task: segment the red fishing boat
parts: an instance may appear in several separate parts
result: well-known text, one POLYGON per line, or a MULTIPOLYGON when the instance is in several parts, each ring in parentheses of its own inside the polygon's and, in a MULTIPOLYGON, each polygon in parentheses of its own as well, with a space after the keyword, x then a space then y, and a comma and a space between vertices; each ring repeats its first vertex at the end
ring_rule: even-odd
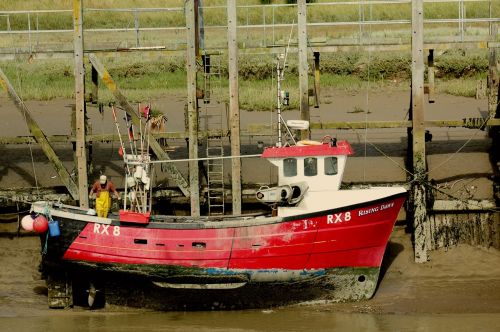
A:
MULTIPOLYGON (((72 297, 82 297, 80 289, 88 290, 90 305, 98 294, 113 295, 125 290, 132 291, 140 286, 149 288, 153 297, 162 294, 159 302, 171 300, 182 308, 187 308, 185 302, 194 299, 196 303, 209 298, 208 309, 226 300, 226 308, 234 307, 230 302, 243 305, 249 298, 253 306, 274 304, 274 300, 285 298, 292 301, 325 298, 336 300, 356 300, 370 298, 375 292, 384 253, 392 230, 406 195, 406 190, 401 187, 378 187, 366 189, 340 189, 347 158, 353 151, 348 141, 338 141, 328 136, 321 142, 303 141, 281 144, 281 125, 286 125, 278 112, 280 127, 278 146, 265 148, 261 156, 278 168, 278 184, 273 187, 261 187, 256 194, 257 200, 272 207, 267 214, 229 215, 195 217, 158 215, 152 214, 150 173, 153 165, 148 153, 134 153, 132 146, 129 154, 122 148, 126 174, 124 202, 119 214, 110 214, 108 218, 97 217, 85 209, 48 202, 35 202, 31 213, 49 221, 49 230, 41 229, 43 259, 42 268, 48 279, 49 305, 53 307, 67 306, 72 303, 72 297), (109 284, 126 279, 129 283, 122 287, 109 284)), ((278 93, 278 111, 286 95, 278 93)), ((296 129, 308 124, 302 122, 294 122, 296 129)))
MULTIPOLYGON (((400 187, 382 187, 367 189, 339 189, 347 157, 353 152, 348 142, 329 139, 318 145, 302 145, 268 148, 261 154, 278 168, 279 180, 278 187, 262 188, 256 193, 258 199, 276 208, 268 215, 252 215, 205 217, 198 218, 152 215, 149 210, 139 211, 133 209, 133 204, 120 211, 120 215, 103 218, 87 214, 87 210, 45 202, 34 202, 32 212, 58 222, 59 236, 42 236, 44 268, 48 271, 83 271, 88 274, 99 271, 112 271, 144 277, 159 287, 193 289, 234 289, 257 283, 293 283, 320 278, 329 279, 336 285, 340 300, 370 298, 375 291, 383 256, 394 224, 406 195, 405 189, 400 187)), ((148 182, 139 172, 146 172, 148 165, 136 157, 132 163, 136 180, 148 182)), ((128 188, 128 195, 139 191, 128 188)))

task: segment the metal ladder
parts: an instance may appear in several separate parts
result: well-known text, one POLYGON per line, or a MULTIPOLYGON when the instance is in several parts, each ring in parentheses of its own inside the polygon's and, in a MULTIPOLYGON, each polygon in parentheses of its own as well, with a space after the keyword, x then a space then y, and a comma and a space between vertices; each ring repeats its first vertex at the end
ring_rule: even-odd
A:
POLYGON ((205 55, 203 56, 204 88, 203 106, 205 122, 205 129, 208 134, 206 141, 206 155, 208 159, 207 164, 207 202, 209 215, 224 215, 225 190, 224 185, 224 163, 222 158, 224 155, 224 147, 223 143, 224 131, 224 117, 225 109, 217 97, 217 93, 221 92, 221 69, 220 56, 216 55, 205 55))

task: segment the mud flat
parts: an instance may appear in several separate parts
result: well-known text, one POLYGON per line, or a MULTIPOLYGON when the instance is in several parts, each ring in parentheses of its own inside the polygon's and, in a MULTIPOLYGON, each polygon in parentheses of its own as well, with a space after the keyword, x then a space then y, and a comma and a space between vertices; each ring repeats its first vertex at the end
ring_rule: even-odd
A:
MULTIPOLYGON (((45 284, 37 269, 40 258, 40 241, 37 237, 0 238, 0 325, 3 331, 58 330, 82 330, 105 331, 153 328, 176 331, 277 331, 332 330, 336 328, 344 330, 372 330, 376 331, 417 330, 496 331, 500 325, 500 252, 494 249, 458 245, 430 253, 431 261, 424 264, 414 264, 410 236, 403 225, 398 225, 394 230, 384 258, 383 271, 377 292, 371 300, 352 303, 309 302, 304 304, 255 310, 204 312, 156 312, 111 305, 95 312, 78 306, 69 310, 48 310, 45 284)), ((428 144, 430 176, 446 186, 461 198, 488 199, 492 198, 491 166, 488 156, 490 142, 485 132, 463 129, 442 129, 432 130, 434 141, 428 144), (455 154, 470 139, 465 147, 455 154)), ((339 131, 335 135, 352 141, 357 154, 350 159, 345 176, 346 182, 406 182, 406 174, 401 170, 406 152, 406 130, 368 130, 368 140, 378 145, 388 156, 382 156, 365 142, 362 131, 339 131)), ((351 121, 404 119, 408 106, 409 92, 370 95, 370 114, 359 114, 350 112, 357 106, 363 107, 364 94, 349 96, 332 91, 335 102, 312 111, 313 121, 351 121)), ((28 146, 0 146, 0 188, 34 187, 33 169, 28 146)), ((429 105, 426 116, 430 119, 458 119, 483 116, 486 109, 486 101, 438 95, 436 104, 429 105)), ((45 102, 29 102, 29 106, 48 134, 69 134, 69 100, 45 102)), ((1 99, 0 108, 4 120, 0 122, 0 130, 4 136, 26 135, 21 117, 8 100, 1 99)), ((95 155, 96 172, 101 170, 112 176, 119 177, 121 168, 116 146, 107 146, 103 144, 95 155)), ((155 101, 169 118, 169 131, 183 131, 183 98, 171 98, 155 101)), ((39 185, 51 187, 60 185, 53 169, 35 147, 35 168, 39 185)), ((243 162, 243 177, 257 183, 272 180, 273 172, 258 167, 260 160, 243 162)), ((89 109, 95 133, 112 133, 115 128, 110 117, 103 117, 94 109, 89 109)), ((262 112, 243 112, 242 126, 251 123, 269 124, 271 114, 262 112)), ((70 146, 58 148, 68 169, 73 166, 70 146)), ((256 153, 256 138, 247 138, 244 153, 256 153)), ((286 118, 298 118, 291 112, 286 112, 286 118)), ((181 156, 186 152, 180 148, 176 153, 181 156)))
POLYGON ((0 276, 0 321, 3 331, 16 331, 47 328, 55 328, 59 330, 72 330, 74 322, 82 323, 84 329, 90 328, 100 330, 122 330, 131 326, 160 326, 174 330, 195 328, 204 331, 253 331, 257 330, 298 331, 308 327, 320 330, 329 330, 334 327, 366 328, 370 330, 388 331, 397 328, 437 330, 445 326, 461 331, 477 326, 474 330, 494 331, 500 322, 500 252, 494 249, 478 248, 462 245, 430 253, 431 261, 424 264, 414 264, 410 237, 403 226, 396 226, 384 257, 383 271, 377 292, 371 300, 351 303, 340 303, 310 302, 288 306, 243 311, 195 312, 160 313, 142 309, 108 305, 103 309, 92 311, 79 306, 66 310, 48 309, 45 283, 37 269, 40 258, 40 240, 36 237, 0 238, 0 254, 2 265, 0 276))

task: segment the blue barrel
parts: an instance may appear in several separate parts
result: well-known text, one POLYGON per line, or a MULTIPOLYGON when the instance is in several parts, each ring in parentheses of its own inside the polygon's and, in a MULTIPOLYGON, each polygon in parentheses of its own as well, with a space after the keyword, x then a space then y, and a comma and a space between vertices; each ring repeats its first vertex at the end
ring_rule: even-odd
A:
POLYGON ((50 220, 52 221, 49 221, 49 233, 51 237, 55 237, 60 235, 60 230, 59 226, 58 221, 54 220, 50 220))

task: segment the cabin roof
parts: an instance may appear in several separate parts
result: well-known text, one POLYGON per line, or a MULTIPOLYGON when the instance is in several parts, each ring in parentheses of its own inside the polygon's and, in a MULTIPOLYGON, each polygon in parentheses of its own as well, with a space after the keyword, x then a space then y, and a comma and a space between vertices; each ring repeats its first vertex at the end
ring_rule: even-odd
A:
POLYGON ((354 154, 351 145, 346 141, 338 141, 336 146, 332 146, 328 143, 324 143, 320 145, 287 146, 283 147, 270 147, 266 148, 261 156, 263 158, 277 158, 298 157, 321 156, 349 155, 354 154))

